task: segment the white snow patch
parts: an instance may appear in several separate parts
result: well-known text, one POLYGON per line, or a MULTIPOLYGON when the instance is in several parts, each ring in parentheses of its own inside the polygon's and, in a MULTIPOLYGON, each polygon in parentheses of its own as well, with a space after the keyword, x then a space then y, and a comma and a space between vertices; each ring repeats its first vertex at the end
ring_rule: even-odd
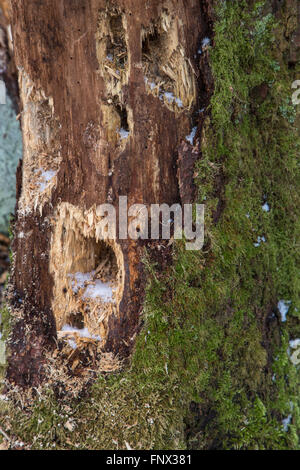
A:
POLYGON ((69 345, 73 350, 77 349, 77 344, 75 340, 68 339, 67 341, 69 345))
POLYGON ((124 128, 120 128, 119 133, 120 138, 123 140, 128 138, 130 134, 130 132, 125 130, 124 128))
POLYGON ((148 78, 144 76, 144 80, 146 84, 149 84, 151 90, 154 90, 158 85, 154 82, 149 82, 148 78))
POLYGON ((174 94, 170 92, 165 92, 164 94, 169 103, 170 103, 175 100, 174 94))
POLYGON ((281 318, 282 322, 286 322, 287 320, 287 318, 286 317, 290 307, 291 301, 287 301, 281 300, 278 303, 278 309, 281 315, 281 318))
POLYGON ((255 247, 259 247, 263 241, 264 244, 266 241, 265 237, 263 235, 262 237, 258 236, 257 242, 255 243, 254 244, 255 247))
POLYGON ((211 40, 209 39, 211 38, 205 37, 202 42, 202 48, 206 47, 206 46, 210 45, 211 40))
POLYGON ((72 279, 72 289, 74 293, 78 293, 78 290, 84 288, 86 283, 92 281, 95 274, 95 271, 88 273, 84 273, 78 272, 74 274, 69 274, 68 277, 72 279))
POLYGON ((171 104, 174 102, 176 103, 178 107, 182 108, 183 107, 183 103, 181 99, 174 96, 175 95, 171 92, 165 92, 164 95, 170 105, 171 104))
POLYGON ((267 202, 262 206, 262 210, 266 212, 270 212, 270 208, 268 203, 267 202))
POLYGON ((74 293, 78 293, 79 289, 85 289, 82 298, 84 300, 91 299, 96 300, 94 299, 100 298, 104 302, 115 302, 114 295, 116 288, 112 288, 109 282, 105 283, 98 279, 94 280, 95 271, 88 273, 84 273, 78 272, 74 274, 69 274, 68 277, 72 279, 72 289, 74 293))
MULTIPOLYGON (((183 107, 183 103, 181 99, 175 96, 174 95, 172 92, 164 92, 164 94, 162 89, 162 93, 159 96, 160 100, 163 100, 165 96, 169 104, 173 104, 171 103, 175 102, 179 108, 181 108, 183 107)), ((158 90, 159 93, 160 91, 160 87, 154 82, 150 82, 148 78, 144 76, 144 82, 149 85, 149 86, 152 92, 156 87, 158 90)))
POLYGON ((290 413, 287 418, 282 420, 283 427, 285 432, 288 432, 288 429, 292 419, 292 415, 290 413))
MULTIPOLYGON (((96 335, 92 335, 89 331, 88 328, 79 329, 71 326, 72 325, 65 324, 67 325, 64 325, 61 331, 72 334, 72 333, 76 333, 79 337, 84 338, 92 339, 98 341, 102 341, 101 337, 96 335)), ((77 348, 77 344, 75 340, 69 339, 68 338, 68 342, 72 349, 76 349, 77 348)))
POLYGON ((83 300, 88 299, 94 299, 101 298, 102 301, 107 302, 114 302, 114 300, 113 296, 114 290, 110 285, 109 283, 104 283, 100 280, 96 280, 93 286, 91 283, 87 288, 83 296, 83 300))
POLYGON ((293 349, 298 349, 299 346, 300 348, 300 339, 294 339, 296 340, 291 340, 289 343, 290 347, 293 349))
POLYGON ((52 179, 56 176, 57 172, 52 170, 49 170, 45 171, 42 169, 36 170, 37 174, 38 172, 42 173, 40 174, 38 183, 40 187, 40 192, 44 192, 47 188, 52 179))
POLYGON ((194 127, 192 130, 191 134, 187 136, 186 135, 186 139, 192 146, 194 143, 194 139, 197 131, 197 127, 194 127))
POLYGON ((198 54, 201 55, 202 53, 204 48, 206 48, 210 45, 211 41, 210 38, 206 37, 202 40, 201 47, 200 49, 199 47, 198 54))

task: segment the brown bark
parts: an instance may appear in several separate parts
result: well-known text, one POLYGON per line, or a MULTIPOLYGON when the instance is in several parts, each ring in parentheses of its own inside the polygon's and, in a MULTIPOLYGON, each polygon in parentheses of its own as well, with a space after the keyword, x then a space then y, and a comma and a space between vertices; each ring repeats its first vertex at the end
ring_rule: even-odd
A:
MULTIPOLYGON (((199 119, 198 110, 205 107, 212 85, 208 71, 207 53, 197 54, 201 41, 211 32, 210 0, 152 0, 146 3, 135 0, 12 0, 12 23, 22 102, 22 122, 24 146, 23 169, 18 172, 18 201, 16 214, 11 302, 16 319, 10 349, 8 379, 20 385, 34 385, 40 382, 45 348, 56 348, 57 332, 65 323, 87 321, 105 339, 102 351, 109 352, 123 359, 130 355, 140 324, 145 282, 142 260, 144 243, 140 241, 120 240, 104 245, 97 241, 97 207, 108 201, 117 207, 119 196, 128 196, 128 204, 180 203, 179 187, 192 186, 192 166, 201 151, 183 142, 199 119), (117 306, 109 309, 100 305, 80 305, 67 284, 69 273, 93 271, 107 256, 110 269, 106 276, 115 277, 117 289, 117 306), (90 316, 93 309, 97 319, 74 319, 74 313, 81 308, 90 316), (51 181, 44 185, 43 172, 53 171, 51 181), (130 135, 125 139, 119 138, 118 132, 121 127, 130 135), (170 103, 166 93, 171 93, 180 100, 170 103)), ((188 194, 191 199, 195 192, 191 189, 188 194)))

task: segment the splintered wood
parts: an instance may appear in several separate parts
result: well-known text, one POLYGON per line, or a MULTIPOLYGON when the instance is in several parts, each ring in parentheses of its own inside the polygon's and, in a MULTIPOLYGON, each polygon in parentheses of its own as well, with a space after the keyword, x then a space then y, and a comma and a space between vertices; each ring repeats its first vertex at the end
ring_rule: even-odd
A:
POLYGON ((171 110, 175 112, 181 112, 184 110, 190 110, 195 103, 197 91, 196 90, 196 75, 190 59, 186 57, 186 53, 182 45, 180 35, 179 19, 167 11, 163 11, 159 20, 151 25, 148 29, 142 28, 142 54, 144 78, 147 91, 157 97, 171 110))
POLYGON ((59 130, 60 126, 57 119, 54 115, 54 110, 53 99, 46 96, 43 90, 37 88, 25 71, 20 69, 19 72, 19 78, 20 92, 23 106, 22 119, 22 126, 24 146, 23 165, 23 180, 21 197, 19 202, 18 209, 20 216, 24 216, 38 209, 42 214, 42 209, 45 203, 51 199, 51 194, 57 183, 57 174, 60 166, 61 158, 61 146, 59 142, 59 130))
POLYGON ((122 87, 128 83, 129 75, 128 55, 126 37, 125 33, 126 29, 126 18, 117 10, 107 10, 101 12, 99 16, 98 29, 96 36, 96 44, 97 56, 99 64, 99 73, 105 80, 108 95, 112 98, 117 97, 122 102, 122 87))
POLYGON ((64 339, 71 347, 82 349, 88 344, 101 347, 105 343, 110 315, 118 315, 119 304, 122 298, 124 280, 122 251, 115 241, 103 241, 100 233, 101 223, 101 218, 98 217, 96 208, 84 211, 65 203, 60 206, 57 215, 54 234, 52 239, 50 268, 55 282, 53 304, 53 311, 55 316, 59 339, 64 339))

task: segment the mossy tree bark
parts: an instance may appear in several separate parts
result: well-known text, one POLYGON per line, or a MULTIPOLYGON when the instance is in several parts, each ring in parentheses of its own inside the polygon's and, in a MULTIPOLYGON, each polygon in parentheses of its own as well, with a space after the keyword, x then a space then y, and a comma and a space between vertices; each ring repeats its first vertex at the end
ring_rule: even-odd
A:
MULTIPOLYGON (((21 438, 28 448, 183 449, 283 449, 299 447, 299 369, 288 354, 299 341, 300 286, 298 281, 300 260, 298 211, 300 206, 299 155, 299 113, 291 101, 291 83, 299 76, 299 3, 295 0, 188 1, 84 0, 12 0, 12 23, 21 94, 24 149, 23 167, 18 170, 18 198, 15 223, 14 262, 4 318, 12 317, 7 374, 7 395, 19 405, 0 417, 17 448, 21 438), (100 241, 99 205, 108 202, 117 206, 120 196, 128 196, 128 206, 134 203, 206 202, 206 242, 202 252, 187 252, 179 241, 173 245, 121 240, 106 244, 100 241), (97 270, 100 280, 115 283, 116 303, 111 305, 82 301, 80 283, 97 270), (92 338, 72 352, 65 331, 66 324, 78 330, 87 327, 92 338), (29 389, 20 402, 14 384, 29 389), (120 361, 131 358, 131 366, 119 369, 120 361), (35 400, 35 388, 45 381, 46 385, 35 400), (194 145, 185 140, 196 127, 194 145), (104 339, 98 352, 96 337, 104 339), (149 253, 142 263, 145 245, 149 253), (94 388, 87 387, 92 375, 94 388)), ((5 338, 9 335, 7 320, 5 338)))

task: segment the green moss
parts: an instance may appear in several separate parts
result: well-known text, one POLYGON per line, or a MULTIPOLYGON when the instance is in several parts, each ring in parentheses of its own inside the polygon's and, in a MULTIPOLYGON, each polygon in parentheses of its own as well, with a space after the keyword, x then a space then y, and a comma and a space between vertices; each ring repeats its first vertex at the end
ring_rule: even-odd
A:
POLYGON ((35 448, 123 449, 129 446, 135 449, 294 449, 299 448, 299 370, 290 362, 287 352, 289 339, 299 334, 300 286, 299 266, 300 248, 298 241, 299 228, 300 186, 297 157, 300 145, 294 109, 290 100, 295 71, 290 70, 282 58, 281 40, 285 26, 284 18, 277 24, 263 2, 228 1, 217 2, 217 21, 215 25, 215 45, 211 52, 211 61, 215 84, 215 91, 211 101, 211 119, 206 121, 202 158, 197 164, 198 202, 206 202, 206 245, 202 252, 187 252, 179 241, 174 250, 174 264, 161 273, 145 258, 149 276, 144 316, 144 328, 138 338, 130 369, 121 374, 98 378, 90 397, 74 403, 57 402, 51 392, 38 398, 30 412, 25 413, 15 408, 10 411, 10 431, 35 448), (277 304, 280 299, 292 301, 286 323, 281 322, 277 304), (281 421, 290 415, 291 421, 286 432, 281 421), (270 212, 263 212, 262 207, 267 200, 270 212), (258 246, 254 246, 259 236, 266 240, 258 246), (217 223, 214 216, 217 207, 221 208, 217 223), (71 422, 74 431, 68 430, 65 425, 71 422))

